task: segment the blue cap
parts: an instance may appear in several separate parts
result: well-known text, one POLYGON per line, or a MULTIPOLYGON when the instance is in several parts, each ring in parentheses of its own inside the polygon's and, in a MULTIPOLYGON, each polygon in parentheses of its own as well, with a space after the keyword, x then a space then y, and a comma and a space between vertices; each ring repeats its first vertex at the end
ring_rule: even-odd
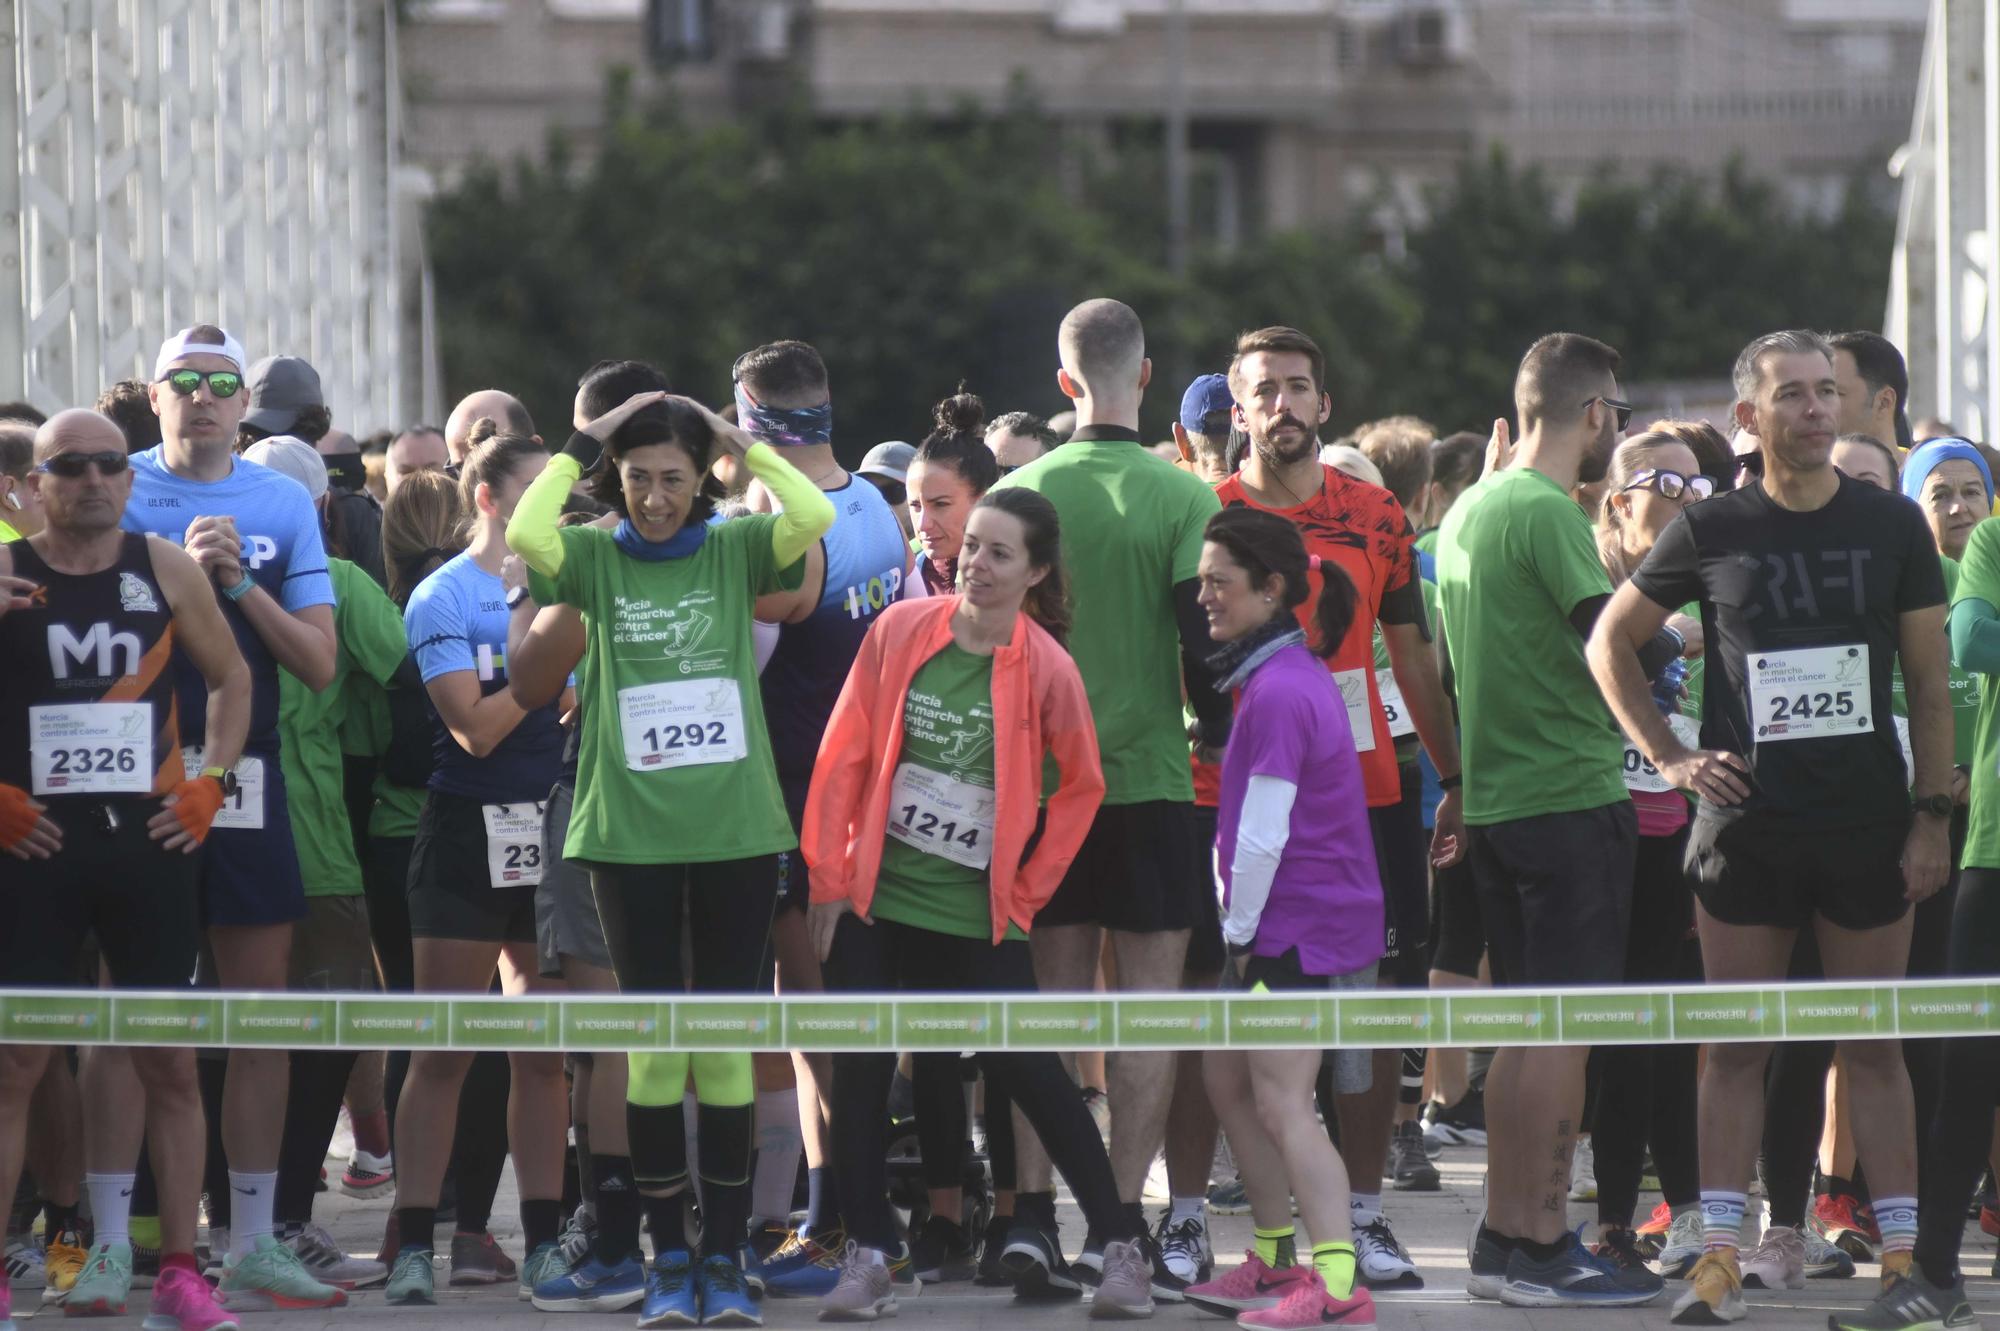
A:
POLYGON ((1923 486, 1931 472, 1941 463, 1950 460, 1964 460, 1973 464, 1984 482, 1989 504, 1994 496, 1994 483, 1988 463, 1979 449, 1969 441, 1959 437, 1942 437, 1925 442, 1908 454, 1901 475, 1901 487, 1905 497, 1921 500, 1923 486))
POLYGON ((1184 429, 1192 433, 1202 433, 1205 428, 1205 418, 1214 411, 1227 411, 1234 407, 1234 400, 1225 374, 1206 374, 1196 378, 1186 389, 1180 405, 1179 420, 1184 429))

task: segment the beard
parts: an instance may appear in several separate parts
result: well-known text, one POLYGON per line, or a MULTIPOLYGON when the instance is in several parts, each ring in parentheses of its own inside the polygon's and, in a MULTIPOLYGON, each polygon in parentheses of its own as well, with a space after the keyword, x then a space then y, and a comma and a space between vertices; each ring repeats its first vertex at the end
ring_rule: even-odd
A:
POLYGON ((1578 481, 1582 484, 1589 484, 1603 480, 1608 473, 1612 459, 1618 445, 1618 434, 1614 421, 1608 420, 1599 438, 1585 452, 1579 463, 1578 481))
POLYGON ((1317 453, 1319 442, 1314 432, 1295 421, 1280 420, 1262 437, 1253 437, 1252 443, 1259 460, 1269 466, 1280 467, 1292 466, 1317 453), (1287 425, 1294 427, 1297 434, 1290 436, 1279 435, 1279 428, 1287 425))

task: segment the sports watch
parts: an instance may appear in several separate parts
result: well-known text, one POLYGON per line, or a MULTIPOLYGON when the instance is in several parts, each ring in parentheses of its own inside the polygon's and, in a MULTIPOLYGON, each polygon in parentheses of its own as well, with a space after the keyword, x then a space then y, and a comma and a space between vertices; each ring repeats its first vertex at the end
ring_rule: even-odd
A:
POLYGON ((1950 818, 1955 808, 1954 800, 1949 794, 1941 793, 1928 796, 1921 796, 1914 799, 1915 812, 1923 813, 1940 818, 1950 818))
POLYGON ((217 781, 226 800, 238 791, 238 779, 233 769, 227 769, 216 765, 202 769, 200 776, 217 781))

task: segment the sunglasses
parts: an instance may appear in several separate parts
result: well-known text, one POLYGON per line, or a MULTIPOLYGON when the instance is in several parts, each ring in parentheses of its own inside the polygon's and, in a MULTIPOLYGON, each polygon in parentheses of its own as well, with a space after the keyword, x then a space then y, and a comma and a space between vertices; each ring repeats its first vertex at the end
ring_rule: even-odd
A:
POLYGON ((94 465, 101 477, 111 477, 127 471, 129 461, 125 452, 107 452, 98 453, 63 453, 52 456, 37 465, 36 470, 65 479, 79 479, 94 465))
POLYGON ((1601 403, 1614 412, 1617 431, 1623 432, 1627 429, 1634 410, 1632 404, 1600 395, 1587 399, 1583 405, 1586 409, 1594 403, 1601 403))
POLYGON ((1707 499, 1715 493, 1716 486, 1713 478, 1705 475, 1686 476, 1670 470, 1640 469, 1622 490, 1649 489, 1669 500, 1678 500, 1685 494, 1691 494, 1695 501, 1707 499))
POLYGON ((180 396, 192 396, 205 382, 212 396, 219 399, 231 398, 242 389, 242 376, 236 372, 222 371, 204 373, 190 368, 170 372, 159 381, 167 384, 180 396))

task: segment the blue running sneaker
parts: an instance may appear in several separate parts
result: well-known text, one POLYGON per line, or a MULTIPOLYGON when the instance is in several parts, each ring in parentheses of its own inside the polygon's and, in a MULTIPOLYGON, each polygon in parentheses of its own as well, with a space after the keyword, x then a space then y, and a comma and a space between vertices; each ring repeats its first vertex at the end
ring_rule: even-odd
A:
POLYGON ((642 1309, 638 1322, 639 1328, 690 1327, 699 1325, 702 1319, 700 1302, 692 1275, 690 1255, 684 1251, 673 1251, 656 1258, 648 1277, 642 1309))
POLYGON ((696 1274, 701 1310, 701 1326, 737 1326, 762 1327, 763 1321, 760 1309, 750 1293, 743 1271, 733 1258, 719 1254, 703 1259, 696 1274))
POLYGON ((1647 1269, 1624 1266, 1609 1258, 1597 1255, 1583 1245, 1579 1231, 1568 1234, 1565 1249, 1549 1260, 1537 1260, 1518 1248, 1510 1254, 1499 1295, 1501 1303, 1518 1307, 1638 1306, 1655 1300, 1665 1287, 1661 1277, 1647 1269))
POLYGON ((745 1278, 752 1283, 761 1283, 766 1294, 778 1297, 820 1298, 830 1292, 838 1281, 841 1256, 847 1240, 843 1230, 833 1229, 810 1237, 795 1234, 745 1278))
POLYGON ((635 1257, 628 1257, 615 1266, 607 1266, 593 1255, 579 1266, 534 1287, 531 1302, 536 1309, 546 1312, 618 1311, 640 1303, 646 1296, 646 1275, 644 1265, 635 1257))

